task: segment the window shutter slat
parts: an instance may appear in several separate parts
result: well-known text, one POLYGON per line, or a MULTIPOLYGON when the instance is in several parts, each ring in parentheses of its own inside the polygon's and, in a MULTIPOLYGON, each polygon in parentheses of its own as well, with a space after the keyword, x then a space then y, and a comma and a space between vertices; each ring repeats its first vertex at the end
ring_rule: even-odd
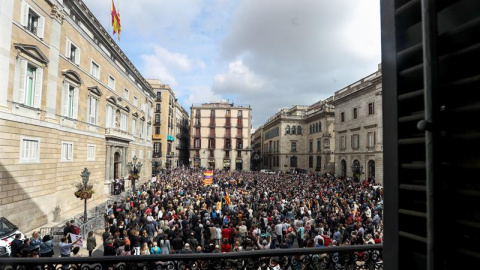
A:
POLYGON ((80 64, 80 60, 81 52, 80 48, 78 48, 76 49, 75 58, 75 62, 78 66, 80 64))
POLYGON ((21 5, 21 11, 20 24, 24 26, 27 26, 28 20, 28 12, 29 10, 28 5, 25 0, 22 0, 21 5))
POLYGON ((44 37, 44 31, 45 19, 44 17, 40 17, 38 20, 37 35, 38 37, 43 39, 44 37))
POLYGON ((35 74, 35 90, 34 103, 34 107, 39 108, 41 108, 42 93, 43 85, 43 69, 39 68, 37 68, 35 74))
POLYGON ((78 110, 79 94, 79 88, 77 87, 74 88, 74 92, 73 109, 73 118, 76 119, 78 118, 78 110))
POLYGON ((69 87, 70 87, 69 83, 65 82, 63 86, 63 90, 62 105, 62 114, 63 116, 67 116, 68 114, 68 95, 69 87))
POLYGON ((20 66, 19 73, 20 71, 19 78, 19 86, 17 94, 17 102, 22 103, 22 104, 25 103, 26 80, 26 76, 27 68, 28 64, 26 60, 22 59, 20 61, 20 66))
POLYGON ((67 38, 66 40, 66 44, 65 55, 68 59, 69 58, 71 57, 71 41, 67 38))

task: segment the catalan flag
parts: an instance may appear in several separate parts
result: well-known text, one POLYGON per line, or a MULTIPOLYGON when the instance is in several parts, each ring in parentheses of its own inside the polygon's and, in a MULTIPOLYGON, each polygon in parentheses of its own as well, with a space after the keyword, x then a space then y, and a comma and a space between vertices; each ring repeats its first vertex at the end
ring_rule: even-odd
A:
POLYGON ((228 206, 232 205, 231 204, 231 201, 229 196, 228 191, 224 191, 224 195, 223 198, 228 206))
POLYGON ((113 32, 114 36, 117 32, 118 34, 117 38, 120 39, 121 28, 120 17, 120 13, 116 10, 114 2, 112 0, 111 9, 112 22, 113 32))

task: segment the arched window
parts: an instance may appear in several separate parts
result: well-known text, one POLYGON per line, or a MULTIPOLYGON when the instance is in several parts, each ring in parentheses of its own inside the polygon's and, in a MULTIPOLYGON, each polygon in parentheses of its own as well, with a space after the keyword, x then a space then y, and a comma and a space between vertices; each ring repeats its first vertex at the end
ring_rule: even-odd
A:
POLYGON ((319 130, 319 126, 317 122, 315 125, 315 132, 318 132, 319 130))
POLYGON ((296 134, 296 127, 297 126, 293 125, 291 131, 292 134, 296 134))
POLYGON ((285 134, 290 134, 290 127, 288 124, 286 127, 285 134))
POLYGON ((297 129, 297 134, 302 134, 302 130, 301 126, 298 126, 297 129))
POLYGON ((297 158, 296 156, 292 156, 290 159, 290 167, 297 167, 297 158))

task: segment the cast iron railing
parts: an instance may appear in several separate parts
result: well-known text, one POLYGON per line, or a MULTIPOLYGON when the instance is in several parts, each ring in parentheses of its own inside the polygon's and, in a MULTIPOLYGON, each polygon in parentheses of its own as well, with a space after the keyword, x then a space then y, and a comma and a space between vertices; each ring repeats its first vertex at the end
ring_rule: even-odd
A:
POLYGON ((0 259, 0 270, 6 270, 15 265, 17 269, 61 269, 61 264, 68 264, 70 269, 94 270, 107 269, 117 269, 121 270, 128 269, 200 269, 204 270, 211 269, 219 270, 240 269, 250 269, 254 270, 263 269, 303 269, 347 269, 364 270, 383 269, 383 245, 359 245, 351 246, 293 249, 278 249, 272 250, 218 253, 182 254, 131 256, 85 257, 53 258, 14 258, 0 259))

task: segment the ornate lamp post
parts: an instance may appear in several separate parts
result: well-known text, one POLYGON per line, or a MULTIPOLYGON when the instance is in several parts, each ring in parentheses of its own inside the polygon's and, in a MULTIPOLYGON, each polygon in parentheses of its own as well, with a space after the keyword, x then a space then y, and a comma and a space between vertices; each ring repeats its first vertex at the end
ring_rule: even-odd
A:
POLYGON ((88 185, 90 173, 88 169, 86 168, 85 167, 81 174, 82 182, 77 184, 76 186, 77 190, 74 194, 77 198, 79 198, 84 201, 84 225, 87 221, 87 200, 91 198, 92 198, 93 192, 94 194, 93 185, 88 185))
POLYGON ((133 158, 133 164, 132 162, 128 162, 126 165, 128 170, 130 171, 130 175, 128 179, 132 181, 132 190, 134 193, 135 189, 135 181, 139 179, 139 173, 143 165, 141 162, 137 162, 137 158, 135 155, 133 158))

